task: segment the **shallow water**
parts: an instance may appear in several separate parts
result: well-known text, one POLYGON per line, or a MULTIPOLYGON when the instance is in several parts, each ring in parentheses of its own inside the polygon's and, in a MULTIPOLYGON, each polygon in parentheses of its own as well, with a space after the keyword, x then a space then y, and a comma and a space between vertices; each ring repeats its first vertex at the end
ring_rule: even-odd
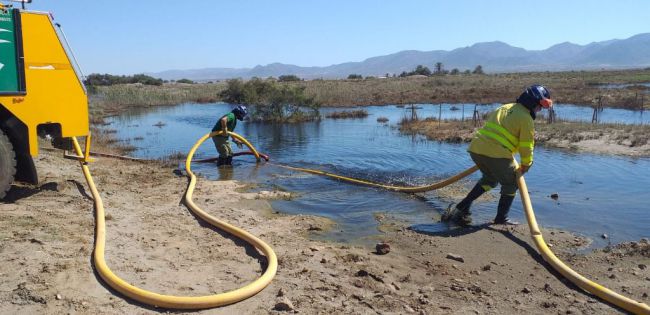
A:
MULTIPOLYGON (((401 135, 394 127, 403 116, 410 116, 410 110, 395 106, 364 107, 370 114, 367 118, 334 120, 287 125, 240 122, 235 131, 247 138, 259 151, 270 155, 272 162, 319 169, 348 176, 374 180, 378 182, 411 185, 425 184, 445 178, 472 165, 466 150, 467 144, 450 144, 428 141, 422 137, 401 135), (388 117, 388 123, 377 123, 377 117, 388 117)), ((598 246, 650 236, 650 213, 647 200, 650 196, 650 159, 605 156, 539 148, 535 151, 535 164, 526 176, 537 218, 540 226, 560 228, 593 238, 598 246), (557 201, 548 197, 553 193, 560 193, 557 201), (599 237, 604 233, 610 235, 607 241, 599 237)), ((280 212, 313 214, 331 218, 339 224, 326 238, 344 241, 359 240, 378 234, 378 223, 374 215, 381 213, 387 218, 412 224, 424 224, 429 231, 443 231, 450 228, 437 222, 440 212, 452 201, 458 202, 478 178, 478 173, 462 182, 456 191, 429 192, 423 196, 415 196, 345 183, 322 177, 288 170, 269 164, 256 164, 251 156, 235 158, 235 168, 230 171, 218 170, 214 164, 194 163, 192 169, 210 179, 235 179, 259 184, 261 189, 278 188, 296 193, 297 197, 289 201, 282 200, 272 202, 273 207, 280 212)), ((109 128, 118 130, 117 137, 139 147, 133 155, 146 158, 159 158, 175 152, 187 152, 198 138, 209 132, 216 120, 232 107, 227 104, 187 104, 138 114, 127 114, 109 119, 109 128), (161 121, 165 126, 153 126, 161 121)), ((473 216, 476 223, 489 222, 495 213, 498 190, 490 200, 475 203, 473 216)), ((438 117, 439 105, 418 105, 418 117, 438 117)), ((210 157, 217 155, 212 142, 208 140, 199 149, 195 158, 210 157)), ((610 117, 626 123, 635 123, 634 115, 628 116, 624 110, 612 110, 610 117)), ((461 118, 462 110, 449 110, 452 105, 442 104, 442 118, 461 118)), ((518 196, 512 208, 512 218, 525 222, 518 196)), ((578 117, 583 109, 568 105, 557 107, 562 114, 574 113, 578 117)), ((465 105, 465 117, 471 117, 472 105, 465 105)), ((488 111, 497 105, 479 106, 481 112, 488 111)), ((323 109, 322 113, 342 109, 323 109)))

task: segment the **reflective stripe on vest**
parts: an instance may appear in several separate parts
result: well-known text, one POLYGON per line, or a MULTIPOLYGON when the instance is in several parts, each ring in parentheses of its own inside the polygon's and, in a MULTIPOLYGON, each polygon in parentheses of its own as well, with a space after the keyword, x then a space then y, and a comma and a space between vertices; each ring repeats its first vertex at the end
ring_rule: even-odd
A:
POLYGON ((534 145, 534 141, 521 141, 519 144, 520 148, 525 148, 529 150, 531 155, 527 156, 521 156, 521 163, 525 165, 529 165, 532 164, 533 156, 534 145))
MULTIPOLYGON (((515 137, 503 127, 495 123, 491 122, 487 122, 484 127, 477 132, 480 134, 486 136, 495 140, 509 150, 514 154, 517 150, 519 143, 518 139, 515 137)), ((525 143, 528 145, 528 142, 525 143)))

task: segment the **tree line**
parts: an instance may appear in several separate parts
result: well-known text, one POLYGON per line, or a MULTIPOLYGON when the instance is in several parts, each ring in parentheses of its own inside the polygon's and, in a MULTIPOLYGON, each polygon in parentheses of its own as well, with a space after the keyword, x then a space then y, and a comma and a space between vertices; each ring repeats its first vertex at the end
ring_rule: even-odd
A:
POLYGON ((154 85, 159 86, 163 84, 163 79, 156 78, 143 74, 139 74, 128 76, 123 75, 119 75, 103 74, 94 73, 87 76, 84 82, 87 86, 107 86, 119 84, 128 84, 139 83, 147 85, 154 85))
MULTIPOLYGON (((87 76, 83 83, 87 86, 109 86, 121 84, 135 84, 137 83, 145 85, 161 86, 169 81, 142 74, 137 74, 128 76, 124 75, 117 75, 93 73, 87 76)), ((193 84, 196 82, 184 78, 171 82, 193 84)))
MULTIPOLYGON (((448 74, 453 75, 458 75, 462 73, 458 68, 454 68, 450 71, 445 69, 443 63, 437 62, 434 66, 434 70, 432 71, 427 67, 422 65, 418 65, 414 70, 409 72, 403 71, 398 77, 405 77, 413 75, 423 75, 427 76, 440 75, 444 75, 448 74)), ((481 65, 477 65, 472 72, 467 68, 462 74, 476 74, 481 75, 485 73, 481 65)))

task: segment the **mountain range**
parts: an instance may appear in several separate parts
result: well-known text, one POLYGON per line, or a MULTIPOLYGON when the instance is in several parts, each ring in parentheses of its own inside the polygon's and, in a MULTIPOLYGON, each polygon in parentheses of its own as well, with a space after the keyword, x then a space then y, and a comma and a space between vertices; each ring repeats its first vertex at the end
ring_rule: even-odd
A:
POLYGON ((350 74, 359 74, 365 76, 382 76, 412 71, 419 65, 428 66, 432 71, 436 62, 441 62, 446 70, 457 69, 461 71, 472 70, 479 64, 486 73, 513 72, 581 70, 643 68, 650 66, 650 33, 643 33, 624 39, 616 39, 581 45, 568 42, 560 43, 543 50, 528 50, 512 46, 500 41, 477 43, 473 45, 448 51, 443 50, 425 51, 407 50, 387 55, 374 57, 358 62, 349 62, 322 67, 303 67, 289 64, 275 63, 247 68, 210 68, 183 70, 171 70, 146 74, 168 80, 175 80, 183 78, 199 81, 221 80, 230 78, 275 77, 282 75, 295 75, 304 79, 323 78, 345 78, 350 74))

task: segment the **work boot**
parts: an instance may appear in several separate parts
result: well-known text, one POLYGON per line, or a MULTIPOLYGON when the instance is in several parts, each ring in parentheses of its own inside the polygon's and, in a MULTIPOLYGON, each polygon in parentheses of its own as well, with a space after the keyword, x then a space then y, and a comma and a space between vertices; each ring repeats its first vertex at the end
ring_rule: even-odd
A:
POLYGON ((481 185, 477 183, 468 194, 457 206, 457 208, 462 209, 467 209, 468 212, 473 202, 473 201, 480 197, 482 194, 486 192, 486 191, 481 185))
POLYGON ((519 222, 512 220, 508 218, 508 213, 515 197, 516 196, 502 195, 499 200, 497 211, 497 214, 494 220, 494 224, 515 225, 521 224, 519 222))
POLYGON ((467 226, 471 225, 472 221, 471 217, 471 213, 468 208, 462 209, 459 208, 459 205, 454 206, 454 203, 451 203, 441 217, 441 222, 447 222, 451 221, 461 226, 467 226))

